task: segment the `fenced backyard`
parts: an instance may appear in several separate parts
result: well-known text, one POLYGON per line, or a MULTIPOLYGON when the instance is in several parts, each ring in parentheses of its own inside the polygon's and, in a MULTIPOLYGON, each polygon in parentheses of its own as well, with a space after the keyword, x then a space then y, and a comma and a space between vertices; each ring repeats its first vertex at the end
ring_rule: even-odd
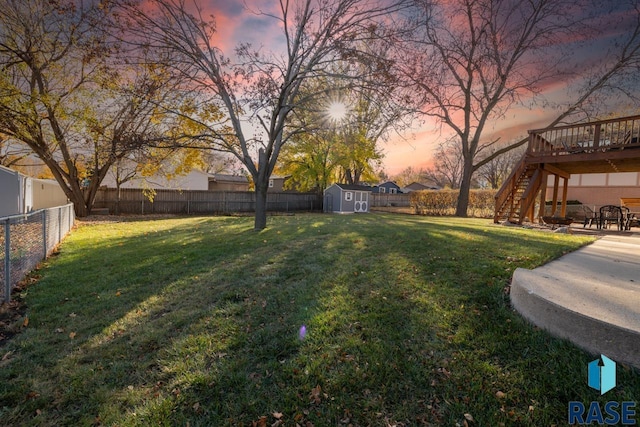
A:
MULTIPOLYGON (((150 194, 146 191, 141 189, 123 189, 105 188, 98 191, 94 204, 94 208, 101 209, 108 209, 110 214, 227 214, 255 212, 255 192, 208 191, 198 190, 183 191, 179 190, 156 190, 150 194)), ((267 195, 267 210, 271 212, 322 211, 322 196, 315 193, 296 193, 274 192, 267 195)))
POLYGON ((75 219, 73 204, 40 210, 24 215, 18 215, 0 218, 0 225, 2 229, 0 236, 0 282, 2 286, 0 294, 3 302, 9 302, 12 290, 27 273, 35 268, 39 262, 46 258, 60 241, 66 236, 73 226, 75 219))
MULTIPOLYGON (((566 424, 568 400, 591 401, 596 392, 587 385, 586 366, 595 357, 526 323, 509 305, 508 287, 515 268, 531 269, 585 244, 591 238, 494 225, 491 220, 380 214, 362 215, 274 215, 265 231, 254 233, 250 217, 197 216, 96 222, 80 227, 64 241, 60 254, 39 271, 39 282, 25 292, 28 326, 19 318, 20 332, 5 343, 0 380, 0 425, 210 425, 215 426, 288 425, 396 425, 545 426, 566 424)), ((640 391, 640 375, 626 367, 617 371, 616 401, 634 400, 640 391)))

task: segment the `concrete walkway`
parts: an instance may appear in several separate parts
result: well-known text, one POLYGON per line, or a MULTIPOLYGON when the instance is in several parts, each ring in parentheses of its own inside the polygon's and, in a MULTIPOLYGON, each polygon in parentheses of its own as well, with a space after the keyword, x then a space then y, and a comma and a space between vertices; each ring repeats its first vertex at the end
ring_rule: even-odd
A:
POLYGON ((640 237, 617 235, 608 235, 587 246, 533 270, 517 268, 513 275, 510 297, 514 308, 532 323, 559 337, 568 339, 580 347, 594 354, 604 354, 617 362, 631 365, 640 368, 640 237))

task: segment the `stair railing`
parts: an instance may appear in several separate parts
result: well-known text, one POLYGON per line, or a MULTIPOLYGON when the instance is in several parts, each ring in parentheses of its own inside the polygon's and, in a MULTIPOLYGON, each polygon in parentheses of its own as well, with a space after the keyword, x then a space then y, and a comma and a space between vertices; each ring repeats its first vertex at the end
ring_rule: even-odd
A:
POLYGON ((495 195, 495 202, 494 223, 498 223, 504 207, 508 200, 510 195, 513 194, 517 186, 519 180, 521 176, 526 170, 525 154, 516 165, 507 179, 503 183, 501 187, 495 195))
MULTIPOLYGON (((522 224, 526 215, 535 201, 535 199, 542 183, 543 174, 541 169, 537 168, 534 173, 529 180, 529 184, 526 189, 522 196, 521 201, 519 217, 519 223, 522 224)), ((534 217, 529 219, 533 221, 534 217)))

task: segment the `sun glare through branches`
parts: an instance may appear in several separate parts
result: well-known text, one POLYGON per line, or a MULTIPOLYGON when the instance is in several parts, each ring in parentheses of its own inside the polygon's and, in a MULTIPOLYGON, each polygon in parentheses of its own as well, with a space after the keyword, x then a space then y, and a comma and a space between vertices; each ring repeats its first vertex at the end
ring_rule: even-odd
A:
POLYGON ((332 100, 327 104, 325 112, 324 112, 326 120, 333 125, 337 125, 346 119, 349 113, 349 109, 347 105, 341 100, 332 100))

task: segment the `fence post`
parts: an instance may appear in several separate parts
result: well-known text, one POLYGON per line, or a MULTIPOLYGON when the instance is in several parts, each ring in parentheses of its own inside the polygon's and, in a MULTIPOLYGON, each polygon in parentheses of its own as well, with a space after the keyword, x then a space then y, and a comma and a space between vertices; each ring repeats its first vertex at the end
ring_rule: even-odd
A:
POLYGON ((43 254, 43 258, 46 259, 47 255, 47 229, 46 225, 47 219, 47 209, 43 209, 42 213, 43 217, 42 222, 43 244, 44 253, 43 254))
POLYGON ((62 209, 60 208, 57 209, 58 213, 58 242, 61 242, 62 240, 62 209))
POLYGON ((11 285, 11 273, 10 269, 11 265, 10 242, 10 220, 7 219, 4 224, 5 240, 5 266, 4 270, 5 278, 5 294, 4 303, 10 303, 11 285))

